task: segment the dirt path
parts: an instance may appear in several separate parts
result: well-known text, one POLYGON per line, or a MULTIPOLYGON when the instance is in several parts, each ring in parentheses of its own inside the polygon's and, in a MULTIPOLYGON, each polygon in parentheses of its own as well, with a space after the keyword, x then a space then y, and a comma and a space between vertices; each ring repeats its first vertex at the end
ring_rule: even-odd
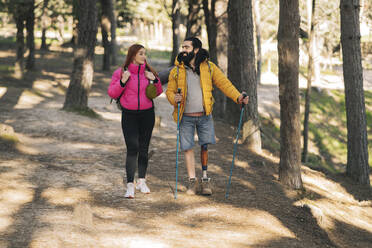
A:
MULTIPOLYGON (((370 191, 361 191, 341 176, 329 177, 303 166, 303 179, 306 189, 305 193, 285 190, 277 180, 278 158, 266 153, 259 155, 250 154, 239 146, 229 200, 224 198, 226 184, 232 157, 234 127, 216 123, 218 144, 210 148, 209 171, 213 181, 215 193, 211 197, 189 196, 180 191, 177 200, 172 197, 175 180, 175 159, 176 137, 175 126, 170 116, 171 108, 163 95, 156 100, 156 114, 162 118, 161 127, 155 130, 151 143, 151 149, 154 153, 150 161, 148 180, 152 192, 149 196, 137 193, 134 200, 125 200, 122 179, 124 175, 125 148, 120 125, 120 113, 109 102, 105 93, 110 75, 97 72, 89 104, 103 118, 93 119, 60 110, 64 100, 62 88, 68 84, 68 68, 59 68, 60 63, 70 63, 71 58, 66 54, 55 54, 58 60, 53 62, 46 58, 42 65, 43 71, 28 75, 25 85, 15 85, 16 79, 0 80, 0 118, 0 122, 13 127, 20 141, 13 147, 0 147, 0 247, 230 247, 368 247, 372 242, 372 204, 370 191)), ((180 189, 184 191, 185 167, 182 154, 180 160, 180 189)))

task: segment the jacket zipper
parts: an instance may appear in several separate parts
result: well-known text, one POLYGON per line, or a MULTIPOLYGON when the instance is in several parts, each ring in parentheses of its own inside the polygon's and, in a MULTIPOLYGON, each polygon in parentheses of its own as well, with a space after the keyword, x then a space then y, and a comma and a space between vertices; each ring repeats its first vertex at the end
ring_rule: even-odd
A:
POLYGON ((140 71, 141 65, 139 65, 138 74, 138 112, 140 109, 140 71))

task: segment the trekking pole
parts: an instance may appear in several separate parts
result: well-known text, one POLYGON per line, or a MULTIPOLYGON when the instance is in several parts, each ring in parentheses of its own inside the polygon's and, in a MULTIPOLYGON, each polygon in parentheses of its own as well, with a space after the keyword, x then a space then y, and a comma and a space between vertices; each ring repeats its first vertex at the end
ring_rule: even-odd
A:
MULTIPOLYGON (((178 107, 177 114, 177 137, 176 160, 176 182, 175 189, 174 198, 177 199, 177 191, 178 173, 178 166, 179 148, 179 142, 180 130, 179 125, 180 107, 180 102, 177 102, 177 109, 178 107)), ((177 91, 178 94, 180 94, 182 89, 178 88, 177 91)))
MULTIPOLYGON (((227 199, 229 195, 229 189, 231 184, 232 170, 233 172, 234 163, 237 147, 237 145, 239 137, 240 130, 242 122, 242 119, 244 111, 245 104, 243 103, 242 102, 240 117, 239 123, 237 131, 236 138, 234 145, 233 154, 232 164, 230 169, 230 173, 229 180, 227 186, 225 197, 227 199)), ((248 96, 247 95, 246 93, 243 93, 243 99, 248 96)))

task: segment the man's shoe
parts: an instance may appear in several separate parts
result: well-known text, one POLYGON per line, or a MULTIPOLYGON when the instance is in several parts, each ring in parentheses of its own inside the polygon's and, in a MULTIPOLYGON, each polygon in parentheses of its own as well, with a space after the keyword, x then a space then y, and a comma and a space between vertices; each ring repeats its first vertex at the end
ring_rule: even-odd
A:
POLYGON ((210 178, 201 178, 201 194, 204 195, 212 195, 212 191, 210 182, 210 178))
POLYGON ((198 183, 198 182, 196 178, 190 178, 188 182, 186 194, 191 195, 195 195, 197 191, 198 183))
POLYGON ((144 178, 139 178, 137 182, 136 189, 143 193, 148 194, 150 193, 150 190, 146 184, 146 179, 144 178))
POLYGON ((125 198, 130 198, 130 199, 134 198, 134 184, 132 183, 127 183, 127 192, 126 190, 125 198))

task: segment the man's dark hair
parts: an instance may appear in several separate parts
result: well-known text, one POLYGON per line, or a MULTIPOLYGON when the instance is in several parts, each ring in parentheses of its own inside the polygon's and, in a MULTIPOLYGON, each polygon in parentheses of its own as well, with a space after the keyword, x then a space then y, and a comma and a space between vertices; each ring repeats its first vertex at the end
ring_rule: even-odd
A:
POLYGON ((192 43, 193 48, 195 49, 196 48, 200 48, 198 49, 202 48, 202 43, 198 38, 194 37, 189 37, 184 40, 186 41, 191 41, 192 43))
POLYGON ((186 41, 191 41, 192 43, 193 49, 199 48, 199 52, 196 54, 195 61, 195 70, 198 75, 200 75, 200 64, 204 61, 208 59, 209 59, 209 54, 207 50, 202 48, 202 43, 199 38, 193 37, 189 37, 184 40, 186 41))

